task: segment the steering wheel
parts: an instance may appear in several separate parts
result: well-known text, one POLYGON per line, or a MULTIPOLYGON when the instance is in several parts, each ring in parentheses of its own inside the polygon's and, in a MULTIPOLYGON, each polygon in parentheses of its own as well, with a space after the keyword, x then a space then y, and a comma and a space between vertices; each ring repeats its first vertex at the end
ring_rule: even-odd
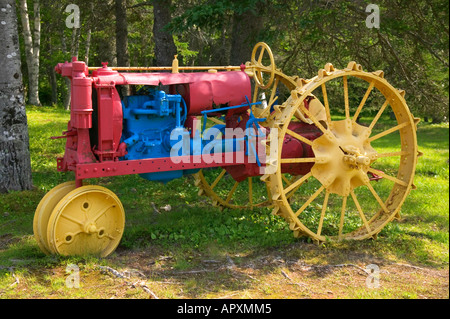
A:
POLYGON ((258 42, 255 46, 252 52, 251 61, 252 67, 253 65, 254 72, 253 76, 256 83, 260 88, 265 89, 269 88, 274 81, 275 73, 275 65, 274 58, 272 52, 270 48, 267 44, 263 42, 258 42), (266 66, 262 64, 262 60, 266 52, 270 60, 270 65, 266 66), (269 78, 266 84, 265 82, 264 84, 263 73, 269 74, 269 78), (259 49, 261 49, 259 53, 258 59, 255 58, 259 49))

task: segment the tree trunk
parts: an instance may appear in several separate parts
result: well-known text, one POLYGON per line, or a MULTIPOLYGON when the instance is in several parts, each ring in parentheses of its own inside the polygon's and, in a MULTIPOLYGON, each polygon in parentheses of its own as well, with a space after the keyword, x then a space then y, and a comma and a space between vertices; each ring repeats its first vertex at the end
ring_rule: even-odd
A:
MULTIPOLYGON (((78 28, 73 28, 72 31, 72 38, 70 54, 71 58, 73 57, 77 57, 78 59, 79 47, 80 29, 78 28)), ((65 81, 67 89, 66 95, 64 101, 64 106, 65 110, 70 110, 71 96, 71 83, 70 79, 66 78, 65 77, 65 81)), ((64 33, 63 35, 63 41, 64 43, 63 48, 66 47, 64 33)))
MULTIPOLYGON (((51 88, 51 101, 52 105, 56 105, 58 102, 58 86, 56 77, 56 73, 54 69, 54 65, 50 64, 46 66, 46 70, 49 80, 51 88)), ((47 51, 48 57, 52 57, 54 53, 53 45, 52 40, 50 37, 47 41, 47 45, 45 50, 47 51)))
POLYGON ((54 105, 58 104, 58 88, 56 74, 54 68, 54 66, 48 66, 47 71, 48 74, 51 87, 51 99, 52 105, 54 105))
POLYGON ((171 66, 175 54, 177 54, 177 50, 172 35, 163 28, 171 22, 171 15, 170 11, 171 5, 171 0, 154 0, 153 4, 154 22, 153 33, 155 41, 155 48, 156 66, 171 66))
POLYGON ((122 67, 126 67, 130 66, 129 58, 128 45, 128 35, 127 16, 126 12, 127 0, 115 0, 116 24, 116 48, 117 60, 118 66, 122 67))
POLYGON ((235 13, 233 19, 232 41, 231 45, 230 64, 233 65, 239 65, 248 61, 250 61, 252 51, 254 46, 258 41, 258 35, 263 27, 263 22, 262 15, 255 13, 250 9, 242 14, 235 13))
POLYGON ((31 31, 27 4, 27 0, 20 0, 20 11, 25 49, 29 83, 28 92, 28 103, 34 105, 40 105, 39 96, 39 65, 40 43, 40 9, 39 0, 34 0, 34 27, 33 36, 31 31))
POLYGON ((93 21, 92 21, 94 17, 93 11, 94 9, 94 2, 90 2, 89 7, 90 12, 89 13, 90 17, 91 17, 87 23, 88 28, 86 36, 85 49, 85 55, 84 62, 87 64, 85 65, 89 65, 89 56, 91 44, 92 30, 93 21))
POLYGON ((85 55, 84 62, 85 62, 87 66, 89 62, 89 56, 91 41, 91 34, 92 32, 90 26, 89 29, 88 28, 87 33, 85 45, 85 55))
POLYGON ((0 41, 2 44, 0 47, 0 79, 0 193, 11 191, 18 191, 31 189, 32 185, 32 181, 27 123, 23 93, 18 30, 17 29, 17 18, 15 6, 15 0, 2 0, 0 7, 0 20, 2 23, 0 26, 0 41))
MULTIPOLYGON (((123 67, 129 67, 130 65, 128 47, 128 37, 127 14, 126 10, 127 6, 127 0, 115 0, 116 26, 116 46, 117 62, 118 66, 123 67)), ((122 96, 129 95, 129 85, 122 87, 120 91, 122 96)))

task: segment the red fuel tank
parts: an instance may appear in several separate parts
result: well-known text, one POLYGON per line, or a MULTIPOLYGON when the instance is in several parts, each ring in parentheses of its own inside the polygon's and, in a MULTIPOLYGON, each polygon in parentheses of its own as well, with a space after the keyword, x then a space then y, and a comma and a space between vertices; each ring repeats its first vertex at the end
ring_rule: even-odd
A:
POLYGON ((189 83, 176 85, 176 93, 181 94, 185 100, 188 108, 188 115, 200 115, 202 110, 210 110, 217 106, 225 105, 232 106, 246 103, 246 95, 251 101, 251 84, 249 76, 245 72, 239 71, 226 71, 228 72, 206 73, 195 73, 187 74, 189 77, 189 83))

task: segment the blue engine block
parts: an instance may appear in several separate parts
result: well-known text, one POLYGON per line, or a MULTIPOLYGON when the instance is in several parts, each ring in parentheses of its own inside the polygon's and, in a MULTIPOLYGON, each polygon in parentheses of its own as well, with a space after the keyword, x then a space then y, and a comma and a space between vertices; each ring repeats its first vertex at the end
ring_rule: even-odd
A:
MULTIPOLYGON (((177 141, 170 139, 171 134, 175 129, 183 139, 189 139, 189 132, 184 129, 184 122, 187 114, 186 105, 181 95, 176 94, 174 95, 167 94, 156 87, 145 87, 140 90, 146 90, 145 94, 127 96, 122 100, 124 125, 122 137, 122 141, 127 145, 128 154, 120 160, 134 160, 152 158, 170 157, 170 152, 172 148, 177 141)), ((139 174, 144 178, 154 181, 168 182, 173 179, 178 178, 186 174, 196 173, 199 170, 179 170, 173 171, 139 174)), ((184 154, 178 155, 190 155, 190 148, 186 148, 184 154)))

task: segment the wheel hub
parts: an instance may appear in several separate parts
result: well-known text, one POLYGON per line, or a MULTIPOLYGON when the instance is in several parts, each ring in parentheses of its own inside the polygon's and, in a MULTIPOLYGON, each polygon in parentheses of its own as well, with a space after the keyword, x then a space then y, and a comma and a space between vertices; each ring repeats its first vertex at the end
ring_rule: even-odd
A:
POLYGON ((329 128, 332 134, 325 134, 314 141, 312 148, 316 157, 323 160, 317 161, 311 170, 312 175, 324 185, 328 192, 337 194, 343 196, 348 196, 353 189, 362 185, 367 184, 368 180, 367 172, 371 164, 377 157, 377 152, 372 148, 368 140, 371 130, 348 119, 346 120, 332 122, 329 128))

